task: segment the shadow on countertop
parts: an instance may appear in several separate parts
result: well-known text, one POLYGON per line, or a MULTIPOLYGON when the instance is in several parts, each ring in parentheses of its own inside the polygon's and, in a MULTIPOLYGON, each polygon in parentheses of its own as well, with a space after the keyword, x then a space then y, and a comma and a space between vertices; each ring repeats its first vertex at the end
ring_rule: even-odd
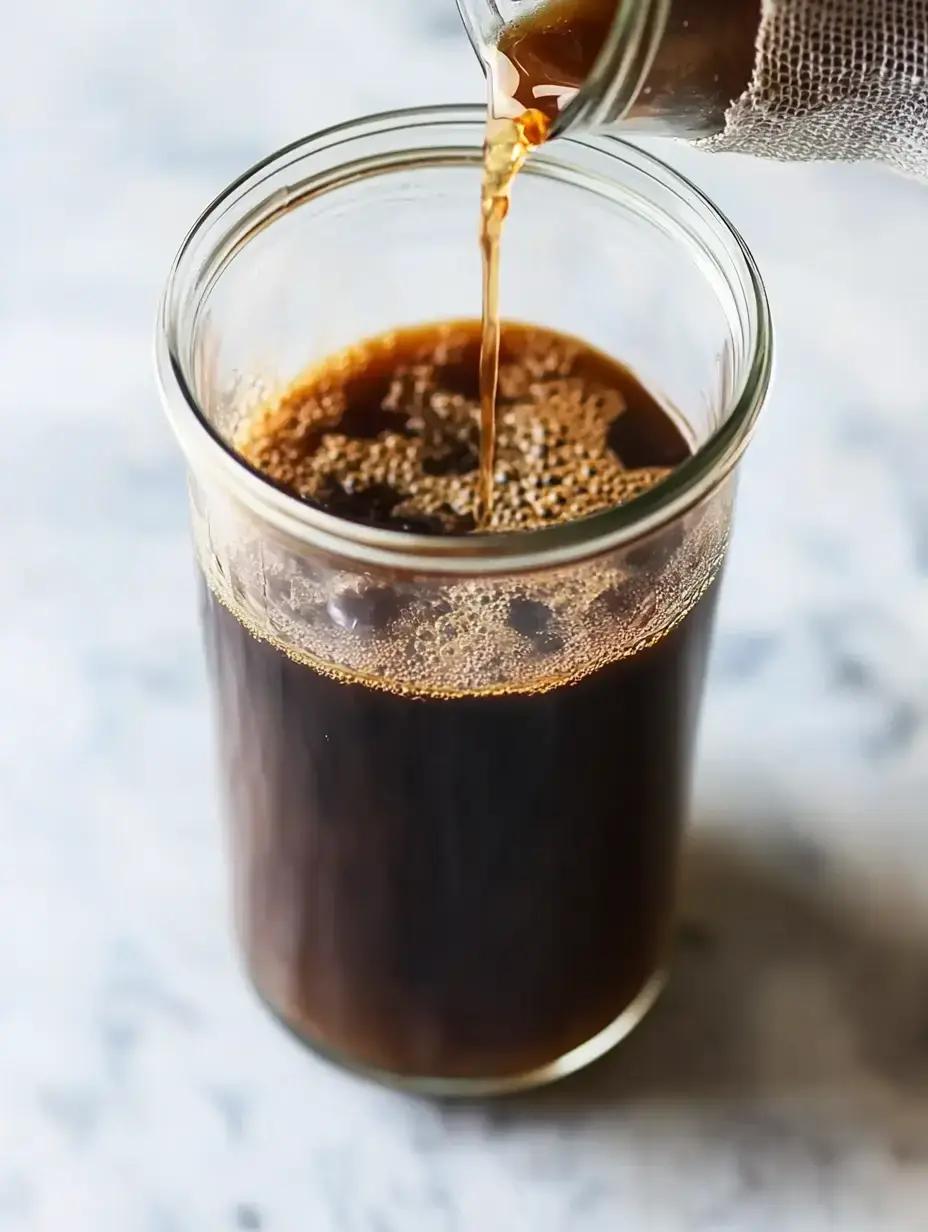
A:
POLYGON ((691 839, 684 863, 680 938, 668 989, 648 1020, 610 1056, 578 1076, 541 1091, 481 1105, 481 1119, 501 1130, 549 1120, 562 1126, 634 1107, 753 1109, 800 1105, 812 1117, 822 1110, 845 1117, 880 1138, 898 1161, 928 1160, 928 932, 924 902, 920 913, 906 903, 901 888, 868 875, 862 885, 839 873, 814 845, 781 838, 774 845, 739 840, 731 830, 702 825, 691 839))

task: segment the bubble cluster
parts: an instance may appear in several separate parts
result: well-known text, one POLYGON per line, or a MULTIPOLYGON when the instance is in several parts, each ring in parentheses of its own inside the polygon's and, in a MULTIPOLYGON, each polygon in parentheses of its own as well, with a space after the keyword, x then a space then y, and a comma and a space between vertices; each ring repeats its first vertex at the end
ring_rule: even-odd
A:
MULTIPOLYGON (((235 442, 244 459, 294 494, 335 514, 399 530, 460 534, 474 530, 479 484, 479 327, 474 322, 387 334, 325 360, 247 422, 235 442)), ((499 390, 494 500, 488 531, 528 530, 581 518, 622 504, 657 484, 670 472, 667 466, 629 466, 609 444, 610 430, 618 418, 630 413, 626 389, 633 377, 600 355, 591 365, 589 348, 548 330, 511 325, 504 328, 499 390)))

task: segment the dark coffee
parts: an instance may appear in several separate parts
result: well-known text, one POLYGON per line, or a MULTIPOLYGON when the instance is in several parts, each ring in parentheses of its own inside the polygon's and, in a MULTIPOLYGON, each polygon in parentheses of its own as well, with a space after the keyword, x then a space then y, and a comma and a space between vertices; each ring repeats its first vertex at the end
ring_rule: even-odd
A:
MULTIPOLYGON (((663 964, 671 925, 676 850, 687 799, 694 730, 716 600, 714 582, 673 630, 639 651, 609 662, 605 651, 561 684, 568 621, 586 622, 594 638, 629 616, 625 594, 605 589, 567 618, 529 595, 516 577, 504 597, 507 636, 534 672, 534 684, 509 690, 505 678, 487 695, 392 686, 389 674, 372 679, 286 651, 257 636, 204 586, 205 627, 215 688, 237 870, 240 923, 251 973, 263 997, 300 1037, 365 1066, 406 1076, 505 1079, 547 1065, 602 1032, 637 999, 663 964)), ((324 364, 250 425, 239 442, 244 456, 271 480, 343 517, 429 533, 468 532, 478 496, 479 322, 393 335, 324 364)), ((625 369, 574 341, 541 331, 504 328, 496 528, 505 530, 580 516, 651 487, 691 453, 678 428, 625 369)), ((306 615, 401 655, 412 644, 407 581, 399 577, 317 600, 306 615)), ((461 635, 480 641, 479 614, 461 622, 461 635)))
MULTIPOLYGON (((278 401, 247 423, 235 442, 241 455, 268 479, 336 515, 391 529, 422 533, 466 534, 477 528, 475 512, 480 502, 480 323, 461 321, 385 334, 325 360, 278 401)), ((510 531, 577 519, 620 504, 652 486, 691 454, 678 428, 626 368, 578 340, 537 327, 506 323, 501 330, 494 505, 489 530, 510 531)))

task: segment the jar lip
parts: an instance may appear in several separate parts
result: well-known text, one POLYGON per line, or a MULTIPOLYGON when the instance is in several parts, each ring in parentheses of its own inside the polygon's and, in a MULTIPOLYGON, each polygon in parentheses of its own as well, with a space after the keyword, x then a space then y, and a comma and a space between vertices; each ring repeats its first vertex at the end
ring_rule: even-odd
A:
MULTIPOLYGON (((274 171, 322 150, 378 133, 396 134, 395 163, 403 164, 402 133, 426 127, 472 128, 475 136, 473 161, 479 160, 487 111, 480 105, 453 105, 384 112, 334 126, 285 146, 253 166, 214 199, 188 233, 172 265, 160 305, 155 343, 156 374, 167 415, 190 465, 209 470, 245 505, 286 535, 343 558, 394 569, 462 575, 517 572, 553 567, 614 550, 647 536, 705 499, 731 472, 747 446, 770 384, 773 357, 772 328, 765 288, 752 255, 737 230, 694 184, 653 156, 615 137, 567 136, 549 144, 534 160, 538 169, 559 165, 558 148, 585 146, 647 176, 675 194, 677 200, 712 224, 714 237, 743 263, 742 297, 746 300, 753 334, 743 377, 722 424, 691 458, 677 467, 662 483, 624 504, 578 521, 528 531, 432 537, 370 527, 328 514, 275 487, 240 458, 209 423, 188 381, 178 344, 178 318, 182 283, 197 239, 246 193, 259 186, 274 171)), ((311 171, 286 193, 272 192, 262 204, 287 212, 319 178, 311 171)), ((252 212, 223 236, 226 243, 240 237, 243 226, 263 228, 268 220, 252 212)), ((417 147, 418 165, 429 165, 429 150, 447 160, 447 147, 417 147)), ((611 183, 590 173, 586 187, 608 198, 611 183)), ((327 190, 339 187, 330 167, 323 176, 327 190)), ((358 169, 346 166, 346 179, 357 182, 358 169)), ((379 159, 377 173, 390 166, 379 159)))

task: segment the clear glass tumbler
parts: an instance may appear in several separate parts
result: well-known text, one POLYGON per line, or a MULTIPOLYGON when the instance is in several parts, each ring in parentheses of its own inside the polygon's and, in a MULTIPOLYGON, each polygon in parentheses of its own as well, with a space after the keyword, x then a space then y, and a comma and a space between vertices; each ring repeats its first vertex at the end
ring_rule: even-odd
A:
POLYGON ((761 279, 741 239, 698 190, 651 157, 614 140, 568 139, 539 151, 518 181, 503 251, 504 315, 571 333, 624 361, 667 408, 695 451, 664 483, 624 506, 577 523, 518 534, 426 538, 342 521, 296 500, 248 468, 229 445, 244 415, 314 361, 363 338, 398 326, 475 316, 481 297, 476 228, 485 113, 479 108, 444 108, 373 117, 311 137, 276 154, 231 186, 196 223, 175 261, 161 308, 156 357, 165 406, 186 456, 232 856, 238 926, 251 980, 276 1016, 311 1047, 375 1078, 436 1094, 482 1094, 541 1084, 584 1066, 618 1042, 646 1013, 662 983, 671 938, 678 844, 687 809, 693 746, 718 585, 730 529, 735 471, 765 398, 771 367, 771 328, 761 279))

